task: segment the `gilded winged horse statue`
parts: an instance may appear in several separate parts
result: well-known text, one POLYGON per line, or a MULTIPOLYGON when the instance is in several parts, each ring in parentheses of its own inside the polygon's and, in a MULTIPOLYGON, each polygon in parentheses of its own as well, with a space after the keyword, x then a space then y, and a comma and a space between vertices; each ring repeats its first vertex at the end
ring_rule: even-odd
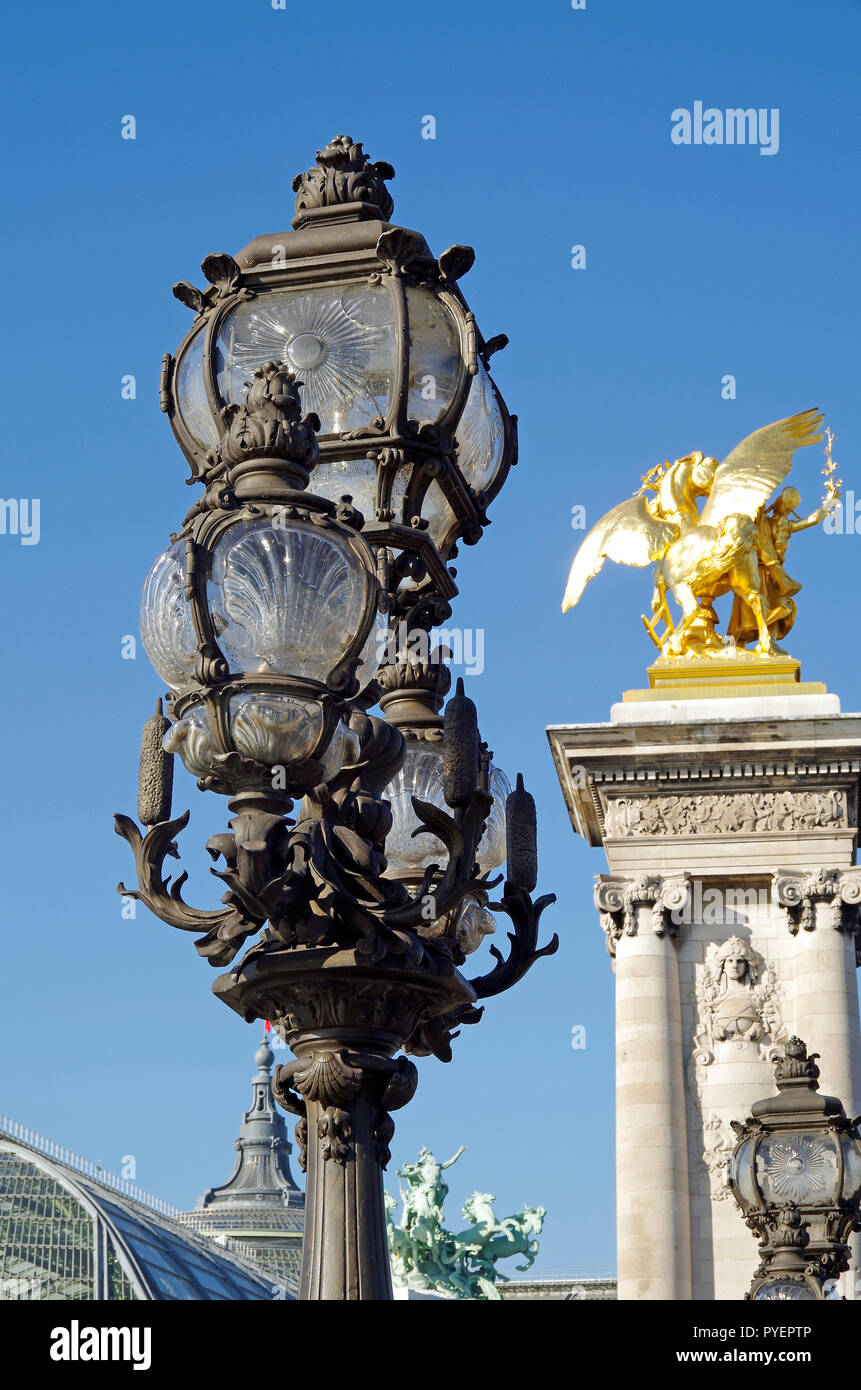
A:
POLYGON ((794 623, 796 608, 793 597, 802 586, 788 576, 783 566, 789 541, 795 532, 818 524, 839 501, 841 484, 831 454, 832 434, 826 430, 825 496, 820 507, 805 518, 797 514, 801 494, 793 487, 785 487, 769 507, 768 500, 788 476, 796 450, 821 441, 823 416, 813 408, 765 426, 748 436, 720 462, 699 452, 657 466, 644 475, 637 493, 608 512, 588 533, 575 555, 562 604, 563 613, 579 601, 589 580, 598 574, 606 558, 639 567, 655 562, 651 617, 642 616, 647 630, 664 657, 701 656, 754 642, 757 655, 784 655, 777 644, 794 623), (730 592, 735 596, 726 640, 716 633, 715 599, 730 592), (670 593, 682 610, 675 622, 667 599, 670 593))

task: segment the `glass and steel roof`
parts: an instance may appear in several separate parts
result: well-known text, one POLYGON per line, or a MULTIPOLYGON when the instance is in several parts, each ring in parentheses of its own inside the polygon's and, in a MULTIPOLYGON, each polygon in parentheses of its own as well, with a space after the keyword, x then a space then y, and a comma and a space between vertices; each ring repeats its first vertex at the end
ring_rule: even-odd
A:
POLYGON ((265 1300, 284 1295, 262 1270, 233 1250, 220 1247, 130 1197, 21 1142, 0 1135, 0 1299, 265 1300))

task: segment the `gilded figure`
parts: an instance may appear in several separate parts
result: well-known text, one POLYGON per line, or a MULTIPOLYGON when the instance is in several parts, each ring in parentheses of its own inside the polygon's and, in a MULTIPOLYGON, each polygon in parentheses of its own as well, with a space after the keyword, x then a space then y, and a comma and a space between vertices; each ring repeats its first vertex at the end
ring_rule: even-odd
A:
POLYGON ((825 494, 819 507, 804 518, 797 513, 802 498, 795 486, 783 487, 798 449, 820 442, 823 416, 813 408, 766 426, 749 435, 721 461, 697 451, 649 470, 635 495, 612 509, 588 533, 574 558, 563 600, 563 613, 578 603, 589 580, 597 575, 607 558, 637 567, 655 563, 651 616, 642 618, 646 629, 663 657, 698 657, 744 651, 750 643, 759 657, 785 655, 777 644, 792 627, 797 612, 794 597, 802 586, 787 574, 784 564, 792 535, 821 523, 842 495, 831 452, 833 436, 826 430, 825 494), (731 592, 733 605, 726 637, 717 633, 716 599, 731 592), (682 614, 674 618, 668 598, 676 601, 682 614), (771 505, 768 498, 782 487, 771 505))

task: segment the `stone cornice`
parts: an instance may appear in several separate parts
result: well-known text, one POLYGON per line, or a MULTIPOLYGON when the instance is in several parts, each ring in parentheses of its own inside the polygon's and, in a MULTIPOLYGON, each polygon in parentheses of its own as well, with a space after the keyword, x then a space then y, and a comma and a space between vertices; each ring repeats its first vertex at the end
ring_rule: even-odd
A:
MULTIPOLYGON (((607 724, 551 727, 547 732, 573 828, 593 846, 606 845, 611 869, 629 871, 631 858, 614 855, 612 841, 618 838, 618 819, 608 821, 608 805, 623 796, 633 798, 722 796, 733 800, 721 806, 728 823, 709 830, 709 819, 693 815, 679 833, 684 837, 731 834, 738 839, 731 870, 743 873, 744 836, 757 838, 767 833, 800 835, 807 841, 799 863, 804 867, 823 860, 851 864, 856 846, 861 775, 861 715, 835 715, 812 719, 726 719, 692 723, 607 724), (740 793, 753 795, 773 794, 783 797, 784 814, 770 827, 762 815, 750 817, 740 805, 740 793), (813 804, 816 797, 830 798, 837 794, 844 799, 840 816, 819 814, 813 804), (813 848, 829 836, 840 839, 840 847, 813 848), (803 797, 814 794, 805 806, 803 797)), ((694 873, 709 873, 707 862, 690 847, 677 866, 694 873)), ((789 845, 783 853, 776 845, 768 867, 796 856, 789 845)), ((762 872, 763 855, 754 853, 749 871, 762 872)), ((659 825, 653 836, 664 840, 675 832, 659 825)), ((648 838, 641 828, 632 833, 641 840, 648 838)), ((633 837, 627 823, 621 834, 633 837)), ((710 810, 715 802, 700 803, 710 810)))

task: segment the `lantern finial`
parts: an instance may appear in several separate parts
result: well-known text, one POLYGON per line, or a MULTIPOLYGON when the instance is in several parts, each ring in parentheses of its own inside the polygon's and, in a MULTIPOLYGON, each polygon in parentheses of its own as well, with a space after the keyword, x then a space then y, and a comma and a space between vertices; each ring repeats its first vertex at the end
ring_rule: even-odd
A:
POLYGON ((339 135, 317 153, 317 164, 309 170, 296 175, 291 185, 297 194, 293 226, 297 228, 323 209, 348 208, 355 217, 378 217, 387 222, 393 212, 394 204, 385 182, 395 177, 394 167, 384 161, 371 162, 365 153, 361 142, 354 142, 351 136, 339 135))
POLYGON ((798 1082, 803 1082, 812 1090, 818 1090, 818 1079, 820 1072, 815 1060, 820 1054, 808 1054, 806 1044, 794 1035, 784 1044, 784 1057, 776 1056, 774 1062, 775 1080, 779 1090, 798 1082))
MULTIPOLYGON (((320 426, 319 416, 312 412, 303 416, 299 390, 303 383, 297 380, 291 368, 284 363, 269 361, 255 371, 243 405, 230 404, 222 413, 227 428, 220 445, 220 457, 227 466, 229 480, 239 498, 254 497, 266 470, 262 462, 277 460, 287 481, 304 489, 319 455, 316 433, 320 426)), ((271 492, 271 479, 267 479, 266 496, 271 492)))

